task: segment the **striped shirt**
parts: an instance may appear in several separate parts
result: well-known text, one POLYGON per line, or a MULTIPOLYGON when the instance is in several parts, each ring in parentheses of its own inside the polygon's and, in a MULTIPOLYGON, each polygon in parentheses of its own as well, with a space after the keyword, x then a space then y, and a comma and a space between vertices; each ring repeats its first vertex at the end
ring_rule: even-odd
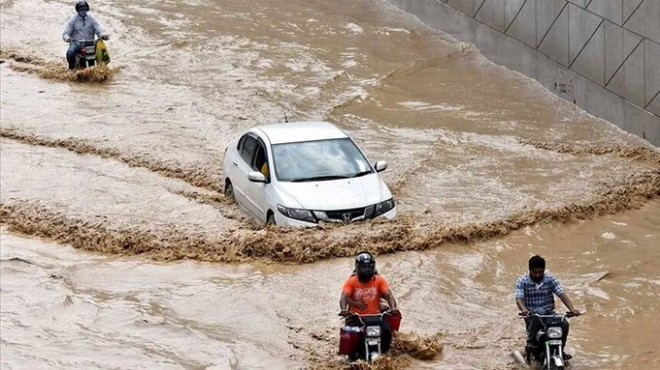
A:
POLYGON ((554 312, 555 306, 553 293, 558 296, 565 293, 559 282, 551 273, 545 273, 542 282, 539 284, 535 283, 528 274, 521 276, 517 281, 515 293, 515 298, 524 300, 525 305, 529 311, 541 314, 547 314, 554 312))

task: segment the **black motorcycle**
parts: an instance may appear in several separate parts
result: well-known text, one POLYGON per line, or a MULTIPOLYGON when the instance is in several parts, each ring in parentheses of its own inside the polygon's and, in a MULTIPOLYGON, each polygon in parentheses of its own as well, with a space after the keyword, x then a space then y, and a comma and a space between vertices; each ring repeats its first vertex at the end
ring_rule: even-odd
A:
POLYGON ((567 365, 563 352, 563 335, 562 322, 566 319, 576 316, 572 313, 568 312, 564 315, 557 314, 553 315, 546 315, 530 314, 528 317, 533 320, 539 320, 542 324, 541 329, 535 334, 534 343, 526 347, 525 359, 528 364, 536 363, 540 365, 543 370, 563 370, 567 365))

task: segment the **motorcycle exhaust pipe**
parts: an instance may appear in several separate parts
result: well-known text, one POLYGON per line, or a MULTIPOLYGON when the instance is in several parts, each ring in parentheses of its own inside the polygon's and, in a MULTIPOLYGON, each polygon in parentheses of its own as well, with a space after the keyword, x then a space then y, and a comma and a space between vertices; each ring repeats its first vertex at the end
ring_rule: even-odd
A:
POLYGON ((517 362, 521 365, 525 366, 525 367, 529 368, 529 364, 526 361, 524 357, 520 351, 517 350, 513 352, 512 355, 517 362))

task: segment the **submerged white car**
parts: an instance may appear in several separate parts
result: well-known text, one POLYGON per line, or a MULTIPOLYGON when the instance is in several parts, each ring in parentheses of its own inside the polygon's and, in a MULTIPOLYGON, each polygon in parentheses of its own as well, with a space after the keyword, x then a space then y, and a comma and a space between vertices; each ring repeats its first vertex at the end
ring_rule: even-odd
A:
POLYGON ((397 211, 391 192, 377 173, 387 169, 387 163, 383 161, 376 162, 372 165, 355 143, 346 133, 331 123, 323 122, 297 122, 260 126, 249 130, 227 147, 224 160, 224 188, 226 196, 234 198, 241 207, 262 222, 284 226, 313 226, 321 222, 349 223, 378 217, 395 218, 397 211))

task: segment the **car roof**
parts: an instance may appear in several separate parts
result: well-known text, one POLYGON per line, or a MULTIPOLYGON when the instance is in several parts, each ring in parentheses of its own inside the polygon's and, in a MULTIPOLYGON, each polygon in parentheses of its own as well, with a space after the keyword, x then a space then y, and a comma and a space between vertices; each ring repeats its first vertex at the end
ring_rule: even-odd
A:
POLYGON ((347 138, 348 135, 332 123, 324 122, 305 121, 303 122, 298 122, 284 123, 265 125, 254 128, 264 134, 269 140, 271 145, 278 144, 298 142, 334 139, 347 138))

